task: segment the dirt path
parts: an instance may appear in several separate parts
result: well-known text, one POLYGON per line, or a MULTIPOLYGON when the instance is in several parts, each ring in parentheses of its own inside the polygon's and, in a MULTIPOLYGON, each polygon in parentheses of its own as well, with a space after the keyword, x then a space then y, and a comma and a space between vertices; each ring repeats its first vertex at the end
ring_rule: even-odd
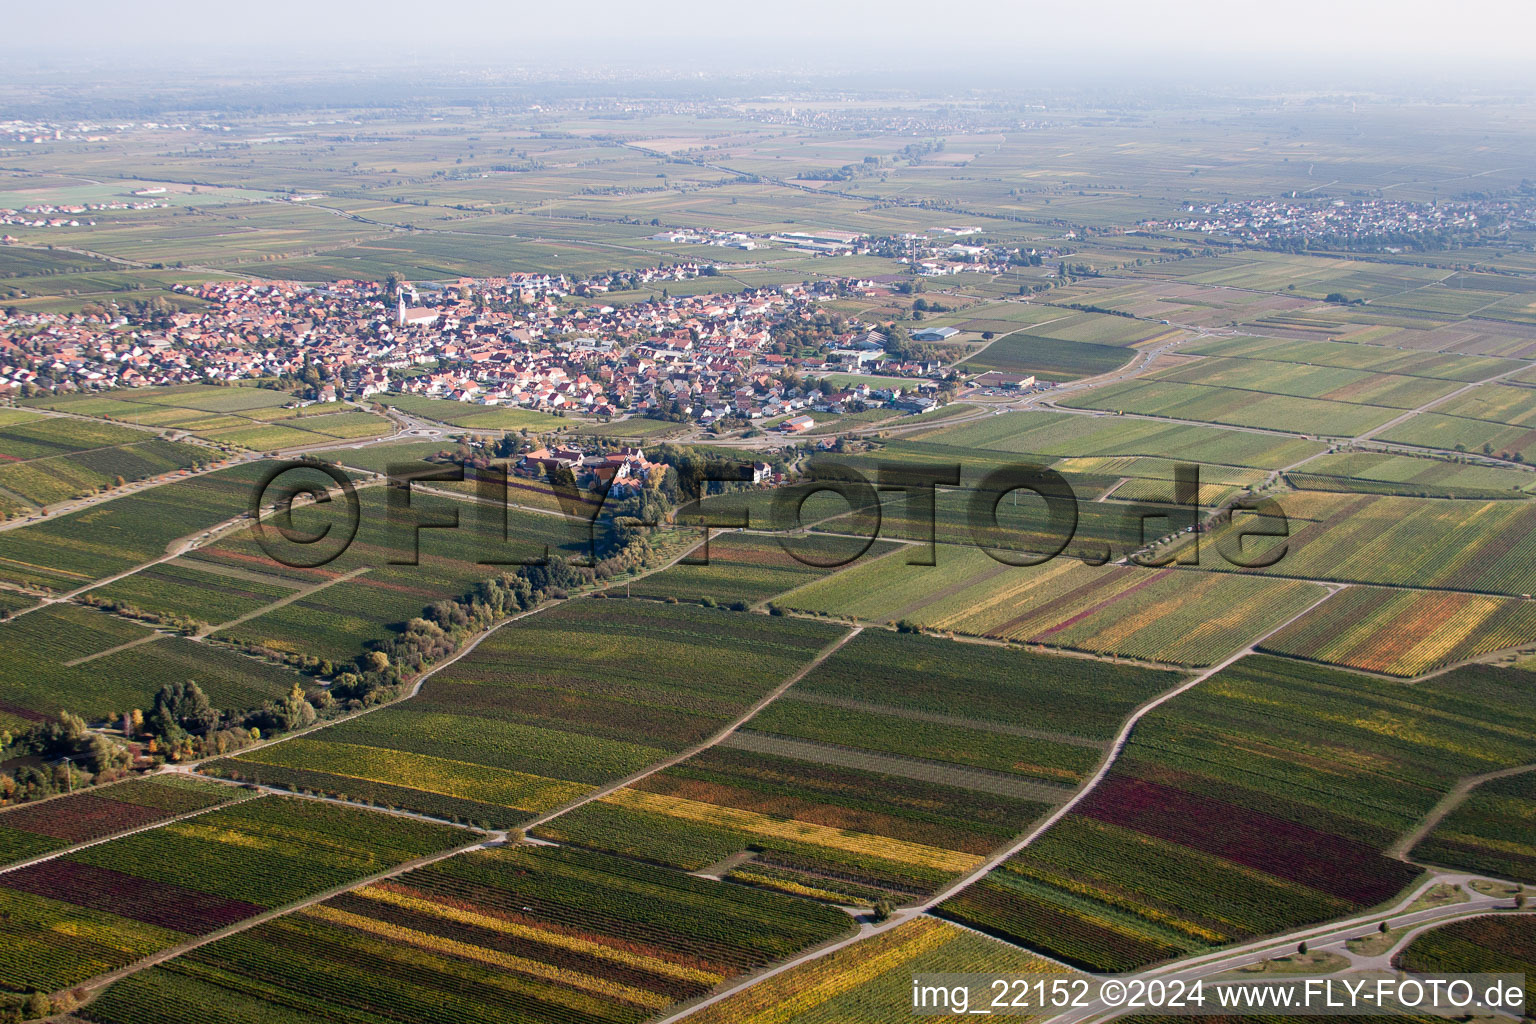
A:
POLYGON ((925 913, 955 895, 1024 849, 1069 813, 1103 780, 1119 757, 1138 722, 1158 707, 1204 682, 1248 654, 1261 642, 1306 614, 1332 594, 1326 595, 1226 658, 1140 706, 1129 716, 1096 769, 1080 786, 1075 794, 1013 843, 999 851, 922 903, 898 910, 883 922, 863 925, 855 935, 803 953, 765 971, 731 985, 707 998, 661 1020, 658 1024, 671 1024, 780 974, 892 929, 925 913))
POLYGON ((629 776, 602 787, 552 810, 526 824, 523 831, 531 831, 537 827, 639 781, 658 773, 719 744, 821 664, 850 640, 862 631, 862 627, 855 626, 839 638, 826 646, 808 663, 752 705, 734 720, 701 742, 629 776))
POLYGON ((206 626, 196 634, 198 639, 234 627, 308 597, 329 587, 349 581, 371 570, 372 566, 364 566, 327 580, 304 587, 273 602, 221 624, 206 626))
POLYGON ((1529 764, 1464 778, 1436 804, 1420 823, 1413 830, 1402 837, 1386 851, 1385 856, 1408 861, 1408 855, 1413 848, 1426 837, 1450 814, 1469 798, 1473 791, 1484 783, 1536 771, 1536 764, 1529 764))

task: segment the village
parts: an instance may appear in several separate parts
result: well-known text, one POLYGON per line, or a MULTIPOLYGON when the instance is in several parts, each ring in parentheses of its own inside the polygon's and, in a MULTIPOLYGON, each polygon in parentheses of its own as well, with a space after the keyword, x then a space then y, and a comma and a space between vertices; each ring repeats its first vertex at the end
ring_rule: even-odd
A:
MULTIPOLYGON (((664 284, 699 277, 699 264, 677 264, 625 274, 637 284, 659 286, 660 296, 613 306, 601 302, 610 278, 576 281, 557 274, 529 273, 435 284, 341 281, 321 287, 271 282, 215 282, 178 287, 198 308, 126 310, 90 305, 71 315, 10 310, 0 317, 0 397, 131 387, 285 378, 307 385, 306 399, 322 402, 401 394, 490 406, 611 418, 638 415, 708 425, 778 419, 786 433, 810 429, 809 411, 840 413, 887 406, 914 413, 935 408, 950 382, 940 360, 898 355, 881 329, 826 314, 819 304, 840 294, 890 295, 888 287, 853 279, 673 297, 664 284), (911 385, 830 383, 825 375, 870 373, 876 366, 881 377, 909 379, 911 385)), ((953 328, 915 330, 912 341, 944 341, 953 328)))

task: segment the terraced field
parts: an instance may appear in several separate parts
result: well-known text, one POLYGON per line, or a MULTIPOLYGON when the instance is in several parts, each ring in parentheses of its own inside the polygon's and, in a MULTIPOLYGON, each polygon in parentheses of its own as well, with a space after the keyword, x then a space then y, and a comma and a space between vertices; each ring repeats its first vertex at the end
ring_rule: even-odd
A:
POLYGON ((1016 651, 868 630, 844 646, 720 745, 539 827, 535 835, 692 871, 713 871, 733 881, 839 903, 904 902, 938 887, 1023 831, 1096 763, 1121 714, 1175 680, 1169 673, 1040 657, 1016 651))
POLYGON ((643 601, 583 600, 529 617, 499 629, 472 652, 432 678, 418 696, 402 704, 216 764, 220 774, 374 800, 432 814, 513 826, 699 741, 806 664, 841 631, 818 623, 643 601))
POLYGON ((1382 854, 1464 776, 1529 762, 1536 754, 1528 723, 1536 722, 1536 703, 1526 673, 1478 668, 1460 670, 1411 687, 1252 655, 1142 719, 1114 770, 1075 809, 1020 854, 940 907, 939 913, 1074 964, 1098 970, 1125 970, 1252 937, 1338 917, 1388 901, 1417 877, 1417 869, 1382 854))
POLYGON ((268 797, 240 803, 0 875, 0 930, 6 939, 0 959, 0 985, 11 991, 57 991, 129 964, 153 952, 414 859, 463 844, 471 837, 461 830, 311 801, 268 797))
POLYGON ((844 913, 805 901, 702 880, 587 852, 518 847, 462 855, 341 896, 207 946, 115 985, 85 1011, 85 1018, 107 1024, 201 1022, 211 1005, 238 1019, 301 1024, 329 1021, 353 1024, 403 1018, 425 1022, 497 1021, 558 1024, 574 1021, 636 1024, 740 974, 851 929, 844 913))

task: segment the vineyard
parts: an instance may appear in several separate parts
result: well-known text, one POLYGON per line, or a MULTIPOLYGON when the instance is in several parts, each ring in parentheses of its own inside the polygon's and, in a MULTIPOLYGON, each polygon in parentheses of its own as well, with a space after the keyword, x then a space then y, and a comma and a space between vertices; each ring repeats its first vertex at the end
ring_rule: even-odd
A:
POLYGON ((720 863, 724 878, 841 903, 903 902, 978 864, 984 855, 1006 844, 1053 804, 1096 762, 1119 714, 1170 682, 1166 673, 1074 663, 1014 651, 868 630, 850 642, 720 745, 540 827, 538 836, 695 871, 720 863))
POLYGON ((86 495, 113 485, 120 477, 127 483, 207 461, 212 453, 205 447, 163 440, 152 433, 111 424, 45 416, 12 410, 0 422, 0 491, 15 511, 25 507, 11 500, 10 495, 39 506, 86 495))
POLYGON ((393 427, 385 417, 324 403, 295 408, 292 395, 285 392, 248 387, 230 388, 202 384, 137 391, 116 391, 109 396, 91 395, 52 397, 31 403, 36 406, 125 422, 140 426, 182 430, 217 443, 261 450, 310 445, 333 439, 371 437, 390 433, 393 427))
POLYGON ((1392 420, 1397 413, 1386 405, 1296 397, 1255 391, 1151 379, 1140 379, 1106 385, 1062 402, 1068 407, 1131 413, 1304 434, 1320 431, 1331 436, 1353 437, 1392 420))
POLYGON ((0 865, 34 857, 58 849, 104 838, 238 799, 249 794, 235 788, 197 779, 168 777, 135 779, 37 803, 24 804, 0 814, 0 865))
POLYGON ((1528 773, 1486 782, 1474 789, 1468 799, 1443 819, 1431 833, 1410 851, 1412 859, 1536 885, 1536 774, 1528 773))
MULTIPOLYGON (((974 547, 941 545, 934 566, 909 566, 897 556, 857 565, 832 578, 807 585, 779 599, 791 608, 886 622, 908 620, 932 629, 1178 664, 1201 665, 1216 661, 1297 613, 1324 593, 1311 583, 1188 570, 1117 565, 1092 566, 1066 556, 1035 566, 1009 567, 974 547)), ((1201 562, 1220 560, 1215 551, 1206 551, 1201 562)))
POLYGON ((7 940, 0 956, 0 989, 56 991, 125 965, 153 951, 428 854, 452 848, 467 839, 461 830, 309 801, 263 797, 84 849, 75 853, 0 874, 0 930, 7 940))
MULTIPOLYGON (((1509 500, 1459 501, 1302 492, 1283 496, 1279 503, 1292 522, 1284 556, 1268 568, 1241 571, 1330 581, 1455 590, 1514 596, 1536 592, 1536 505, 1509 500)), ((1233 526, 1212 529, 1205 542, 1207 546, 1236 543, 1230 536, 1233 526)), ((1247 549, 1261 553, 1271 549, 1263 542, 1250 542, 1247 549)), ((1232 568, 1217 558, 1208 567, 1224 571, 1232 568)))
POLYGON ((100 1024, 201 1023, 212 1005, 240 1019, 279 1022, 331 1021, 358 1024, 386 1019, 459 1024, 463 1021, 637 1024, 726 980, 851 929, 847 915, 809 902, 677 874, 581 851, 515 847, 460 856, 339 897, 208 946, 117 983, 83 1013, 100 1024))
POLYGON ((1421 458, 1372 452, 1358 452, 1326 455, 1307 462, 1302 470, 1286 474, 1293 485, 1301 489, 1334 490, 1430 497, 1473 498, 1501 497, 1524 498, 1535 479, 1528 473, 1430 458, 1421 458))
POLYGON ((1393 959, 1394 966, 1409 972, 1440 974, 1449 973, 1498 973, 1521 974, 1526 977, 1525 1004, 1528 1016, 1536 996, 1536 916, 1523 915, 1510 917, 1483 916, 1456 922, 1419 935, 1393 959))
MULTIPOLYGON (((459 517, 457 529, 424 530, 415 538, 409 529, 392 529, 383 488, 360 490, 360 525, 356 538, 341 557, 319 569, 296 569, 281 565, 262 551, 250 531, 242 531, 196 551, 185 563, 205 574, 218 573, 210 590, 237 589, 253 574, 260 590, 292 581, 292 585, 331 584, 217 634, 223 639, 344 662, 362 653, 369 641, 383 640, 435 601, 459 598, 504 568, 484 563, 497 559, 541 560, 547 553, 568 554, 587 551, 587 524, 575 520, 511 509, 506 512, 509 543, 500 539, 501 522, 485 523, 474 505, 440 495, 415 495, 411 504, 425 517, 459 517), (395 564, 415 557, 419 564, 395 564)), ((143 600, 149 608, 167 608, 191 599, 186 590, 168 590, 164 602, 155 600, 153 583, 143 600)))
POLYGON ((1307 615, 1264 641, 1265 651, 1403 677, 1414 677, 1450 664, 1494 651, 1536 643, 1536 607, 1523 600, 1444 591, 1416 591, 1352 586, 1337 593, 1307 615))
POLYGON ((920 440, 961 448, 977 448, 1016 453, 1035 453, 1053 457, 1126 456, 1137 455, 1274 470, 1327 450, 1317 442, 1225 430, 1212 426, 1200 426, 1033 411, 1006 414, 924 433, 920 440))
POLYGON ((70 590, 164 555, 170 543, 244 513, 249 507, 252 487, 269 465, 256 461, 113 499, 93 507, 0 534, 0 579, 15 584, 70 590))
MULTIPOLYGON (((708 564, 680 564, 636 582, 629 590, 632 596, 696 601, 707 598, 719 602, 745 601, 753 604, 821 577, 833 571, 792 557, 774 536, 727 534, 711 538, 708 549, 708 564)), ((829 563, 846 556, 847 541, 814 537, 796 538, 792 549, 810 562, 829 563)), ((892 549, 893 545, 879 541, 861 559, 873 559, 892 549)))
POLYGON ((646 601, 607 600, 578 601, 502 627, 466 656, 428 681, 419 695, 401 705, 217 764, 222 774, 394 804, 427 813, 510 826, 705 738, 810 659, 839 633, 825 624, 646 601))
POLYGON ((1419 875, 1416 868, 1382 855, 1398 836, 1412 828, 1461 777, 1528 762, 1536 753, 1528 723, 1536 722, 1536 701, 1520 674, 1480 668, 1446 674, 1412 688, 1254 655, 1144 718, 1111 773, 1068 815, 1006 864, 940 907, 943 915, 1092 970, 1123 970, 1364 910, 1390 900, 1419 875))
POLYGON ((917 974, 985 973, 1005 976, 1067 974, 1058 964, 931 917, 918 917, 886 932, 793 969, 706 1008, 688 1018, 694 1024, 886 1024, 912 1014, 912 978, 917 974))
POLYGON ((5 715, 20 722, 37 721, 66 709, 95 719, 117 717, 133 708, 150 709, 156 692, 165 683, 195 679, 212 700, 223 706, 251 707, 287 692, 300 677, 292 670, 221 647, 154 632, 138 623, 75 605, 61 603, 0 623, 0 722, 5 715))

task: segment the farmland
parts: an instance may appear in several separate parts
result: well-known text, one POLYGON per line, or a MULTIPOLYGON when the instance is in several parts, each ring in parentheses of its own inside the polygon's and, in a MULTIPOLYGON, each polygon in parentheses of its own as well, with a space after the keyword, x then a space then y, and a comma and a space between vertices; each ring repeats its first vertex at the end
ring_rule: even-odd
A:
POLYGON ((1427 932, 1417 937, 1393 958, 1394 966, 1412 973, 1504 973, 1525 975, 1525 1004, 1528 1008, 1536 997, 1536 917, 1528 914, 1514 917, 1483 916, 1456 922, 1427 932))
POLYGON ((262 797, 0 874, 0 905, 4 911, 5 953, 0 958, 0 985, 13 991, 63 989, 183 941, 422 856, 454 847, 467 839, 463 831, 309 801, 262 797))
POLYGON ((1141 379, 1102 386, 1062 402, 1070 407, 1275 430, 1293 433, 1352 437, 1389 422, 1398 414, 1390 407, 1362 402, 1333 401, 1155 379, 1141 379))
POLYGON ((537 835, 697 872, 719 861, 725 877, 746 884, 842 903, 901 902, 930 891, 1024 830, 1095 763, 1118 716, 1177 677, 1158 671, 1069 663, 1016 651, 868 630, 847 644, 719 745, 539 827, 537 835))
POLYGON ((135 778, 88 792, 65 796, 37 804, 25 804, 0 814, 0 866, 81 843, 94 841, 249 796, 239 789, 202 780, 183 778, 135 778))
POLYGON ((960 448, 981 448, 1021 454, 1030 453, 1059 457, 1078 456, 1146 456, 1235 466, 1276 469, 1327 450, 1316 442, 1223 430, 1219 428, 1044 412, 1013 413, 924 433, 920 439, 960 448))
POLYGON ((520 847, 459 856, 338 897, 200 949, 117 984, 84 1012, 88 1019, 106 1024, 204 1021, 209 1005, 246 1019, 310 1024, 322 1020, 360 1023, 403 1017, 422 1022, 494 1021, 563 1024, 572 1020, 637 1024, 728 979, 851 929, 844 913, 805 901, 699 879, 580 851, 520 847))
POLYGON ((0 508, 18 511, 29 506, 40 506, 93 493, 120 481, 131 482, 189 467, 208 460, 212 453, 202 446, 164 440, 153 433, 109 424, 9 410, 0 413, 0 508))
POLYGON ((1536 884, 1536 827, 1536 774, 1526 772, 1485 782, 1473 789, 1468 799, 1441 821, 1430 834, 1409 852, 1415 860, 1532 884, 1536 884))
POLYGON ((1525 725, 1536 713, 1525 673, 1478 668, 1445 675, 1412 687, 1261 657, 1249 657, 1143 719, 1111 773, 1075 809, 1020 854, 939 908, 943 915, 1017 941, 1070 963, 1100 970, 1122 970, 1363 910, 1391 899, 1418 875, 1417 869, 1382 855, 1397 836, 1409 830, 1463 776, 1528 762, 1535 752, 1525 725))
POLYGON ((380 436, 394 429, 384 416, 320 404, 295 409, 293 398, 287 392, 250 387, 229 388, 199 385, 159 389, 114 392, 107 396, 83 395, 37 400, 35 406, 86 416, 100 417, 146 427, 182 431, 215 443, 248 449, 265 450, 319 444, 338 439, 380 436))
POLYGON ((419 695, 398 706, 217 764, 222 774, 375 800, 433 814, 514 825, 699 741, 807 662, 840 632, 822 624, 675 605, 609 599, 579 601, 503 626, 461 660, 428 681, 419 695), (621 655, 635 643, 649 652, 643 660, 621 655), (728 676, 717 671, 724 663, 733 666, 728 676))
POLYGON ((249 463, 120 497, 93 507, 0 533, 0 579, 21 585, 67 591, 162 556, 173 542, 243 514, 249 507, 252 487, 266 467, 263 463, 249 463))
POLYGON ((688 1017, 695 1024, 853 1024, 884 1024, 912 1011, 912 977, 919 974, 992 973, 1004 976, 1066 974, 1061 966, 1027 952, 930 917, 919 917, 870 939, 788 971, 688 1017))
MULTIPOLYGON (((636 582, 629 590, 635 597, 687 600, 709 599, 722 602, 746 601, 750 603, 761 601, 827 574, 829 570, 799 560, 787 553, 776 537, 762 535, 726 534, 710 539, 707 564, 680 564, 636 582)), ((846 546, 833 540, 813 538, 798 539, 794 549, 810 561, 836 560, 846 546)), ((863 558, 877 558, 895 546, 884 542, 872 546, 863 558)))
POLYGON ((1347 667, 1410 677, 1493 651, 1536 643, 1536 607, 1524 600, 1454 592, 1352 587, 1339 592, 1300 619, 1264 641, 1264 650, 1347 667))
POLYGON ((1008 566, 972 546, 940 545, 935 567, 907 565, 896 556, 856 565, 833 577, 809 584, 781 597, 778 602, 796 609, 884 622, 909 620, 929 628, 1051 646, 1189 665, 1210 664, 1300 611, 1324 593, 1314 585, 1244 577, 1245 585, 1234 585, 1230 574, 1172 568, 1157 569, 1120 565, 1091 566, 1066 556, 1035 566, 1008 566))
MULTIPOLYGON (((1276 498, 1291 523, 1284 556, 1267 568, 1240 571, 1342 582, 1459 590, 1485 594, 1514 596, 1536 592, 1536 576, 1531 569, 1530 552, 1536 543, 1529 526, 1536 517, 1536 508, 1528 503, 1503 500, 1447 500, 1300 492, 1276 498)), ((1208 548, 1235 544, 1230 531, 1240 528, 1227 524, 1212 530, 1201 546, 1208 548)), ((1276 541, 1257 540, 1245 545, 1251 556, 1273 552, 1276 541)), ((1211 559, 1208 567, 1223 571, 1229 568, 1221 559, 1211 559)))
POLYGON ((291 670, 225 648, 155 632, 129 620, 69 604, 58 604, 0 623, 0 720, 13 726, 70 711, 95 720, 119 716, 132 708, 148 709, 163 683, 196 680, 213 701, 224 707, 253 707, 287 692, 301 678, 291 670))

